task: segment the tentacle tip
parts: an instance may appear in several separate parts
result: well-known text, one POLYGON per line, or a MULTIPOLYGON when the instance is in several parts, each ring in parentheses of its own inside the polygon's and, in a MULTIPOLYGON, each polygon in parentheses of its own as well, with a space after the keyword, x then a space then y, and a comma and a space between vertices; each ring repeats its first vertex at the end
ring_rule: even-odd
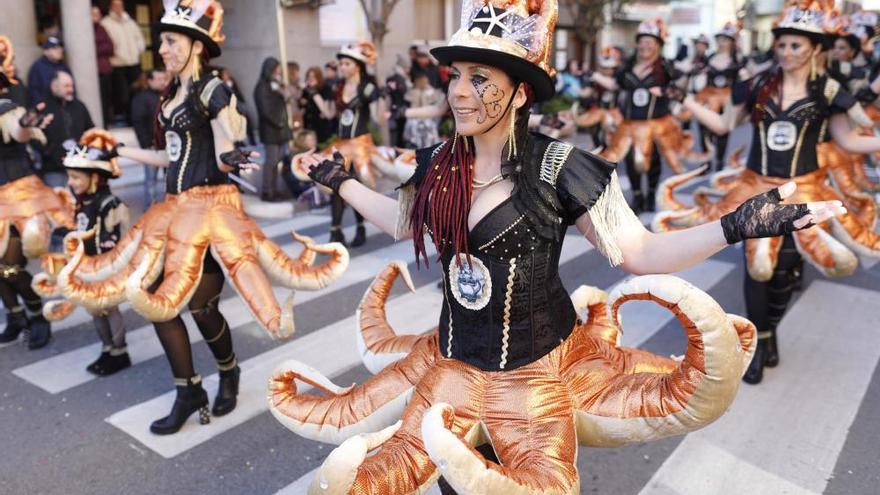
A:
POLYGON ((411 292, 415 292, 416 290, 412 279, 411 274, 408 268, 408 264, 404 261, 400 260, 396 260, 390 263, 395 266, 398 271, 403 278, 405 283, 411 292))

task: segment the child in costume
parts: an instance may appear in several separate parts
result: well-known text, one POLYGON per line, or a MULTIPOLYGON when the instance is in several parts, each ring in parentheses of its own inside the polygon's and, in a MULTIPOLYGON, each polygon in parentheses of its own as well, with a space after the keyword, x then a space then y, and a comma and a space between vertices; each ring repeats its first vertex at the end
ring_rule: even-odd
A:
MULTIPOLYGON (((106 131, 94 129, 85 133, 80 140, 80 145, 71 148, 63 161, 68 175, 68 186, 76 198, 75 229, 79 232, 92 232, 91 238, 82 240, 86 255, 93 256, 112 250, 121 238, 129 222, 128 208, 110 189, 109 180, 120 177, 122 173, 115 158, 104 160, 104 153, 116 147, 116 140, 106 131)), ((87 366, 87 371, 100 376, 110 375, 131 366, 125 338, 126 331, 122 314, 117 307, 112 307, 92 316, 99 337, 103 345, 101 353, 96 361, 87 366)))

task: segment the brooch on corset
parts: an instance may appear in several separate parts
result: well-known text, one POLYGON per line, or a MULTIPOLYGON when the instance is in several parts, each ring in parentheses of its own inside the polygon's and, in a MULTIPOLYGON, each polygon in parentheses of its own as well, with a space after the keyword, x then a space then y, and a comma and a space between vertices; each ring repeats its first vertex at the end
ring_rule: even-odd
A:
POLYGON ((457 302, 465 308, 476 311, 483 309, 488 304, 492 290, 491 276, 489 270, 481 260, 472 256, 469 263, 466 255, 459 254, 451 260, 448 268, 450 288, 457 302))

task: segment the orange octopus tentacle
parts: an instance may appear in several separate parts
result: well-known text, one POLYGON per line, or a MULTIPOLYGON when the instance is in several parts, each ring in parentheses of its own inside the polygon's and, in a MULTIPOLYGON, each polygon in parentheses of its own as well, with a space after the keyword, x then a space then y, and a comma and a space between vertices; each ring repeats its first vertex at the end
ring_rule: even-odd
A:
POLYGON ((358 349, 364 364, 371 373, 376 374, 393 362, 400 360, 410 353, 417 343, 426 336, 420 335, 398 335, 388 322, 385 307, 394 283, 398 276, 402 275, 407 286, 411 291, 415 289, 405 261, 395 261, 390 263, 374 280, 362 299, 357 310, 357 316, 359 327, 357 334, 358 349))
POLYGON ((604 341, 612 345, 618 345, 619 341, 619 330, 611 321, 609 316, 607 303, 608 295, 606 292, 591 286, 581 286, 570 295, 574 306, 580 316, 585 309, 587 312, 587 318, 583 320, 586 322, 581 326, 589 331, 591 335, 604 341))
POLYGON ((219 262, 231 283, 248 308, 263 328, 267 330, 271 336, 278 338, 288 338, 294 333, 293 306, 293 293, 288 297, 283 309, 277 301, 270 282, 265 273, 261 268, 254 248, 248 249, 242 243, 218 242, 211 245, 211 252, 215 259, 219 262))
POLYGON ((690 209, 691 207, 684 204, 679 201, 676 196, 676 191, 681 188, 697 179, 708 168, 707 164, 694 170, 680 174, 672 176, 662 181, 658 187, 657 202, 658 209, 662 211, 678 211, 690 209))
POLYGON ((819 270, 827 277, 841 277, 851 275, 858 267, 859 261, 855 254, 843 244, 830 235, 821 225, 813 228, 792 233, 799 252, 808 262, 819 270))
POLYGON ((873 258, 880 258, 880 235, 875 232, 868 226, 859 221, 857 217, 848 213, 831 219, 831 231, 834 236, 851 250, 860 255, 873 258))
POLYGON ((151 253, 127 280, 125 290, 126 296, 134 310, 150 321, 157 322, 168 321, 179 315, 198 287, 201 278, 204 259, 208 246, 206 242, 195 239, 183 241, 169 237, 164 250, 165 256, 163 263, 156 263, 161 254, 151 253), (153 294, 145 289, 152 284, 144 283, 159 264, 163 266, 162 274, 164 278, 153 294))
POLYGON ((751 357, 742 345, 743 337, 718 304, 708 295, 684 281, 667 274, 636 278, 619 285, 612 295, 612 319, 619 327, 619 309, 625 302, 635 300, 651 300, 671 310, 685 328, 689 344, 682 361, 672 373, 641 373, 629 375, 620 373, 609 364, 601 366, 593 360, 583 358, 584 354, 563 369, 563 379, 568 383, 575 401, 578 436, 581 443, 594 446, 615 446, 686 433, 707 425, 724 413, 734 398, 742 375, 751 357))
POLYGON ((24 227, 21 232, 22 250, 26 258, 36 258, 46 253, 50 244, 51 230, 49 220, 43 213, 30 218, 24 223, 24 227))
MULTIPOLYGON (((491 462, 450 430, 457 418, 452 406, 442 403, 432 406, 425 414, 422 423, 422 436, 425 447, 434 464, 441 466, 441 472, 446 480, 457 492, 475 495, 504 493, 513 495, 544 494, 572 495, 580 493, 576 464, 577 442, 571 403, 566 399, 567 391, 562 383, 557 382, 551 391, 548 382, 510 397, 497 393, 497 407, 489 407, 492 417, 485 420, 485 425, 501 465, 491 462), (532 400, 521 400, 523 395, 532 400)), ((491 383, 509 392, 515 392, 523 388, 521 383, 511 383, 506 379, 491 383)))
MULTIPOLYGON (((91 313, 96 312, 119 305, 125 300, 127 280, 136 270, 147 256, 148 250, 146 246, 140 246, 132 257, 130 264, 103 280, 92 282, 83 281, 79 277, 79 268, 84 259, 88 258, 85 254, 81 238, 88 233, 70 233, 65 241, 73 251, 73 255, 59 273, 57 280, 58 287, 65 298, 84 307, 91 313)), ((154 249, 158 252, 165 246, 161 241, 154 249)), ((147 281, 148 285, 153 283, 155 276, 147 281)))
POLYGON ((602 158, 615 163, 619 162, 625 158, 633 146, 633 140, 631 132, 631 122, 623 121, 617 130, 613 132, 608 136, 607 145, 600 155, 602 158))
POLYGON ((350 260, 348 251, 340 243, 316 244, 311 238, 299 235, 293 232, 292 237, 306 247, 298 260, 291 260, 278 245, 264 237, 256 239, 255 244, 259 264, 271 278, 275 282, 287 288, 309 290, 319 290, 327 287, 341 276, 347 268, 350 260), (317 266, 312 266, 314 254, 328 255, 330 259, 317 266), (303 259, 311 259, 311 263, 307 264, 303 263, 303 259))
POLYGON ((593 127, 603 122, 605 118, 606 110, 599 107, 594 107, 578 115, 575 120, 577 126, 585 128, 593 127))
POLYGON ((766 282, 771 279, 775 271, 778 261, 779 253, 784 240, 781 236, 776 238, 751 239, 744 241, 747 270, 750 277, 759 282, 766 282))
POLYGON ((49 322, 55 322, 63 320, 70 316, 76 309, 76 304, 70 301, 64 300, 57 300, 45 302, 43 309, 43 315, 49 322))
POLYGON ((337 387, 317 371, 296 361, 287 361, 277 368, 269 382, 269 408, 275 418, 285 426, 299 435, 313 440, 338 444, 354 435, 384 428, 400 417, 415 388, 422 378, 433 366, 439 354, 436 334, 419 342, 410 354, 387 368, 361 385, 344 388, 337 387), (310 385, 322 392, 324 396, 305 395, 298 391, 296 381, 310 385))
POLYGON ((672 122, 673 127, 678 128, 677 131, 666 126, 657 126, 653 130, 653 139, 657 146, 657 150, 664 159, 671 170, 676 174, 681 174, 685 172, 685 168, 682 164, 681 156, 688 151, 682 142, 683 137, 680 130, 676 124, 672 122))
MULTIPOLYGON (((101 281, 122 270, 130 264, 143 238, 143 225, 139 222, 120 239, 114 249, 98 255, 85 257, 78 269, 76 275, 81 279, 88 282, 101 281)), ((64 249, 67 256, 72 257, 80 240, 68 234, 64 241, 64 249)))
POLYGON ((488 377, 480 371, 459 361, 440 359, 439 351, 434 340, 433 354, 438 360, 431 364, 427 374, 419 380, 410 402, 400 416, 403 422, 399 429, 381 445, 382 449, 369 458, 345 456, 338 456, 333 459, 328 458, 319 470, 311 488, 311 493, 396 494, 423 493, 437 478, 448 465, 443 463, 436 465, 427 454, 423 440, 423 414, 430 406, 444 400, 451 402, 456 412, 455 421, 447 425, 457 437, 472 445, 482 443, 484 439, 478 420, 483 408, 483 403, 488 377), (449 396, 449 390, 456 390, 454 396, 449 396))

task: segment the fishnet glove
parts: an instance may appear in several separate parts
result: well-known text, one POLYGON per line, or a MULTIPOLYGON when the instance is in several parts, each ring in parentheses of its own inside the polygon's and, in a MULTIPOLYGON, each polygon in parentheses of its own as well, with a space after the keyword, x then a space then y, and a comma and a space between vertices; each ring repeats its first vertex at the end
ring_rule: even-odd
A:
POLYGON ((804 204, 790 205, 781 204, 782 199, 778 188, 756 196, 746 201, 733 212, 721 217, 721 225, 728 244, 734 244, 749 239, 775 237, 787 235, 795 231, 805 229, 813 226, 812 221, 800 229, 795 227, 794 223, 810 213, 808 206, 804 204))
POLYGON ((343 183, 348 180, 355 179, 354 175, 345 168, 344 157, 338 152, 333 153, 333 160, 325 160, 319 164, 311 166, 308 174, 311 179, 317 183, 332 189, 335 194, 339 195, 339 190, 343 183))

